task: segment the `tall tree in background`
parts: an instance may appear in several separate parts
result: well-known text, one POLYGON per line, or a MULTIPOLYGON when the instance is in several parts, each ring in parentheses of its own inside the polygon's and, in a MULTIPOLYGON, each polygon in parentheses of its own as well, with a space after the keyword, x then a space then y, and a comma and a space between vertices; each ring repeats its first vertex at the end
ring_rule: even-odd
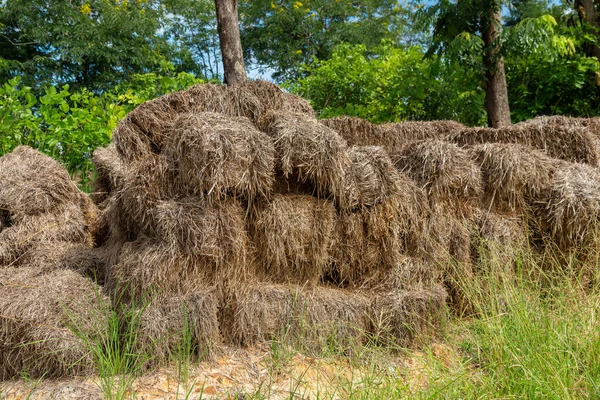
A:
POLYGON ((592 31, 596 39, 595 42, 588 43, 586 46, 586 53, 588 56, 595 57, 600 61, 600 47, 597 42, 600 41, 600 30, 598 14, 598 7, 599 9, 598 1, 590 0, 577 0, 576 4, 578 13, 581 21, 587 24, 592 31))
POLYGON ((500 34, 502 30, 501 17, 501 8, 499 2, 492 2, 497 4, 491 5, 481 19, 483 46, 483 63, 485 74, 486 104, 486 108, 488 116, 488 125, 492 127, 497 128, 510 125, 511 121, 508 95, 503 57, 501 53, 501 41, 500 34))
POLYGON ((510 125, 511 121, 503 59, 501 34, 502 30, 501 19, 501 0, 459 0, 455 2, 447 0, 441 0, 436 3, 423 9, 421 13, 421 19, 433 24, 433 43, 428 52, 429 54, 438 53, 447 53, 453 46, 458 38, 471 37, 477 35, 480 41, 480 54, 482 62, 486 97, 486 108, 489 126, 496 127, 510 125))
POLYGON ((242 83, 247 79, 240 36, 237 4, 237 0, 215 0, 217 23, 221 52, 223 60, 224 78, 224 82, 228 85, 234 85, 242 83))

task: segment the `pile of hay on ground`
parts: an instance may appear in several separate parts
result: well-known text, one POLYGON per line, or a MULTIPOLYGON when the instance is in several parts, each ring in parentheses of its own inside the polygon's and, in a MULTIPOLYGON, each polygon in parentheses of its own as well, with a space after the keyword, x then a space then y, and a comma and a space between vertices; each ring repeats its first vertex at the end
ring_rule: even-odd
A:
POLYGON ((250 345, 257 342, 275 340, 290 342, 311 350, 329 348, 348 350, 364 342, 368 328, 368 310, 369 302, 367 297, 358 293, 338 289, 316 288, 304 288, 293 285, 255 285, 251 286, 236 288, 234 305, 224 334, 230 335, 233 342, 242 345, 250 345))
POLYGON ((258 266, 262 280, 280 283, 316 284, 331 261, 331 250, 333 242, 333 236, 337 218, 336 211, 332 203, 306 195, 274 195, 273 199, 259 208, 252 222, 252 228, 254 243, 258 252, 258 266))
POLYGON ((11 153, 0 158, 0 207, 3 211, 3 226, 0 232, 0 266, 20 266, 26 263, 44 269, 53 268, 52 263, 48 262, 54 256, 65 261, 64 253, 69 251, 74 245, 82 249, 90 248, 94 242, 97 225, 97 210, 91 201, 71 180, 65 168, 56 161, 26 146, 20 146, 11 153), (45 249, 52 248, 52 252, 46 253, 39 251, 38 247, 45 249), (43 258, 38 261, 32 254, 36 254, 43 258))
POLYGON ((526 145, 545 152, 551 157, 571 162, 582 163, 598 166, 598 155, 595 137, 586 128, 558 125, 541 126, 533 124, 526 124, 497 129, 489 128, 469 128, 448 136, 447 140, 462 146, 490 143, 509 143, 526 145))
POLYGON ((33 378, 43 377, 47 378, 88 374, 93 372, 94 362, 90 347, 107 339, 106 314, 110 303, 99 287, 86 278, 73 271, 65 270, 55 270, 43 273, 33 266, 16 268, 0 268, 0 360, 0 379, 9 379, 24 373, 33 378))
POLYGON ((181 114, 173 125, 163 151, 170 163, 178 172, 175 178, 178 193, 221 196, 229 194, 245 196, 252 199, 258 196, 268 197, 274 181, 274 166, 275 150, 272 142, 268 136, 255 128, 251 121, 246 118, 227 117, 219 114, 209 113, 181 114))
POLYGON ((497 211, 504 211, 521 212, 529 208, 540 193, 551 181, 559 163, 545 154, 530 147, 517 144, 487 143, 480 145, 476 145, 469 149, 476 163, 481 168, 484 188, 484 207, 497 211))

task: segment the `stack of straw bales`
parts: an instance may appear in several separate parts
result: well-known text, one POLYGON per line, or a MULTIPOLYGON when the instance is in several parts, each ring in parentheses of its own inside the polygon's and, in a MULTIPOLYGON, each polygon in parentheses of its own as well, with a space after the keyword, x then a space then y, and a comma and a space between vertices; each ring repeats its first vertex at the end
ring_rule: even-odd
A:
MULTIPOLYGON (((96 207, 76 188, 60 165, 25 146, 0 159, 0 240, 2 341, 11 345, 0 349, 3 377, 25 369, 38 372, 53 367, 58 375, 67 374, 69 359, 89 357, 76 339, 65 330, 65 314, 57 306, 60 293, 66 292, 74 310, 84 306, 100 312, 105 299, 102 291, 71 269, 93 273, 113 297, 113 307, 140 306, 138 351, 152 354, 155 363, 166 362, 173 351, 179 350, 186 335, 197 358, 212 358, 222 341, 244 346, 267 340, 286 340, 311 350, 333 345, 347 351, 373 337, 382 342, 406 346, 427 340, 441 319, 449 292, 451 303, 461 311, 469 311, 468 300, 460 290, 462 281, 495 259, 510 269, 521 252, 533 246, 556 244, 561 251, 570 252, 596 246, 600 210, 597 120, 545 117, 504 129, 469 129, 451 121, 415 122, 375 125, 355 117, 339 117, 318 122, 309 103, 266 82, 251 82, 238 86, 200 85, 144 103, 118 123, 111 145, 92 154, 98 175, 92 196, 96 207), (31 354, 17 346, 25 340, 36 342, 39 349, 67 349, 62 357, 49 356, 34 362, 31 354), (48 276, 69 289, 39 291, 48 276), (38 329, 36 318, 51 328, 38 329), (20 304, 15 296, 31 299, 20 304)), ((75 311, 78 323, 89 335, 102 335, 90 317, 75 311)))
POLYGON ((0 360, 0 379, 6 379, 26 373, 33 377, 75 375, 93 371, 93 361, 85 339, 98 340, 103 334, 101 323, 107 302, 101 288, 78 272, 94 273, 99 260, 92 248, 95 234, 97 210, 88 197, 79 190, 66 171, 58 162, 28 147, 22 146, 0 158, 0 247, 0 360))
POLYGON ((406 344, 426 326, 412 323, 412 312, 436 314, 444 306, 445 292, 436 281, 436 274, 419 252, 429 211, 422 190, 406 176, 397 171, 385 149, 371 144, 351 146, 337 131, 319 123, 307 102, 262 81, 234 87, 201 85, 145 103, 119 123, 109 147, 95 151, 93 159, 98 168, 96 196, 101 212, 102 251, 106 256, 106 284, 113 294, 127 288, 120 301, 130 302, 148 301, 149 315, 173 315, 169 318, 142 318, 141 342, 154 348, 158 360, 174 349, 175 342, 167 340, 155 346, 156 337, 171 336, 183 325, 176 306, 184 307, 200 354, 210 355, 221 340, 243 345, 279 336, 283 323, 293 327, 301 322, 308 347, 319 347, 328 331, 340 344, 364 340, 369 331, 382 331, 381 324, 402 324, 407 328, 387 335, 406 344), (390 309, 383 320, 375 304, 395 293, 404 293, 386 301, 390 309), (419 276, 419 296, 415 295, 408 276, 419 276), (381 289, 376 277, 386 276, 393 284, 381 289), (427 306, 413 299, 417 298, 428 299, 427 306))

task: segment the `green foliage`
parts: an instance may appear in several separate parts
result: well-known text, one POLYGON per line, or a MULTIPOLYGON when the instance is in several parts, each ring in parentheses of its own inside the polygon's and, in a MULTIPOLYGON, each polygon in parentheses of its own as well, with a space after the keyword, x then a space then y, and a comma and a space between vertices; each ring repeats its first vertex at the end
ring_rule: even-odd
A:
POLYGON ((74 1, 52 0, 8 0, 0 2, 0 76, 5 79, 21 75, 26 85, 34 87, 69 84, 74 88, 85 88, 96 91, 106 89, 133 74, 154 71, 163 71, 168 64, 169 44, 158 34, 164 11, 157 0, 82 0, 74 1))
POLYGON ((432 119, 452 119, 474 125, 481 124, 485 119, 483 108, 483 95, 475 75, 452 65, 436 57, 425 58, 422 51, 416 47, 405 49, 395 48, 388 41, 374 51, 377 55, 373 57, 364 45, 340 45, 329 60, 318 62, 312 66, 305 66, 306 77, 289 84, 291 89, 310 99, 313 105, 323 118, 346 114, 357 116, 376 122, 395 121, 407 119, 415 120, 432 119))
POLYGON ((89 182, 93 168, 90 157, 95 148, 107 145, 110 141, 112 130, 123 117, 137 105, 163 94, 184 88, 202 81, 189 74, 181 73, 175 76, 162 76, 154 74, 137 75, 129 82, 101 95, 95 94, 86 89, 72 92, 67 84, 59 88, 50 85, 40 96, 34 95, 31 87, 24 85, 19 77, 14 78, 0 87, 0 155, 10 152, 18 145, 29 145, 61 161, 76 178, 80 179, 84 187, 89 182))
POLYGON ((278 81, 298 77, 303 63, 309 63, 315 57, 321 60, 329 59, 334 49, 339 43, 363 44, 369 49, 377 47, 383 38, 395 39, 407 30, 406 11, 397 1, 365 0, 354 1, 346 0, 255 0, 240 3, 240 13, 242 41, 246 52, 245 58, 274 71, 273 75, 278 81))
POLYGON ((538 115, 547 115, 560 114, 578 116, 588 116, 599 115, 598 107, 600 106, 598 78, 600 74, 600 65, 595 58, 588 57, 580 50, 582 42, 576 29, 560 26, 552 15, 544 15, 537 18, 525 19, 506 32, 506 61, 507 81, 511 106, 511 113, 515 122, 528 119, 538 115))

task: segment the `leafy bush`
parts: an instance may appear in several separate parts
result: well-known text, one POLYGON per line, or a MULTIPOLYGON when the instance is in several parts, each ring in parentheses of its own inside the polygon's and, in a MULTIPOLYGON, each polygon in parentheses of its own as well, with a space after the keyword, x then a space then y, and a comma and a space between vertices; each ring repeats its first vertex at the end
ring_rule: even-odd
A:
POLYGON ((90 180, 93 169, 91 161, 91 154, 95 148, 107 145, 110 141, 112 130, 123 117, 137 105, 163 94, 182 89, 202 81, 189 74, 182 73, 175 76, 162 76, 154 74, 135 75, 129 82, 120 85, 108 92, 98 95, 86 89, 72 93, 67 86, 46 88, 41 96, 34 95, 31 87, 22 85, 20 78, 14 78, 0 87, 0 155, 10 152, 19 145, 29 145, 61 161, 85 188, 90 180))
POLYGON ((376 122, 404 120, 453 119, 469 124, 476 125, 485 121, 484 102, 484 93, 479 87, 477 77, 474 72, 455 67, 448 62, 437 57, 425 58, 420 48, 412 47, 405 49, 393 47, 390 42, 384 42, 374 53, 368 52, 364 45, 352 45, 344 44, 337 47, 331 59, 324 61, 316 60, 314 64, 305 67, 306 77, 294 83, 288 83, 290 89, 310 99, 313 105, 323 118, 344 114, 357 116, 376 122))

